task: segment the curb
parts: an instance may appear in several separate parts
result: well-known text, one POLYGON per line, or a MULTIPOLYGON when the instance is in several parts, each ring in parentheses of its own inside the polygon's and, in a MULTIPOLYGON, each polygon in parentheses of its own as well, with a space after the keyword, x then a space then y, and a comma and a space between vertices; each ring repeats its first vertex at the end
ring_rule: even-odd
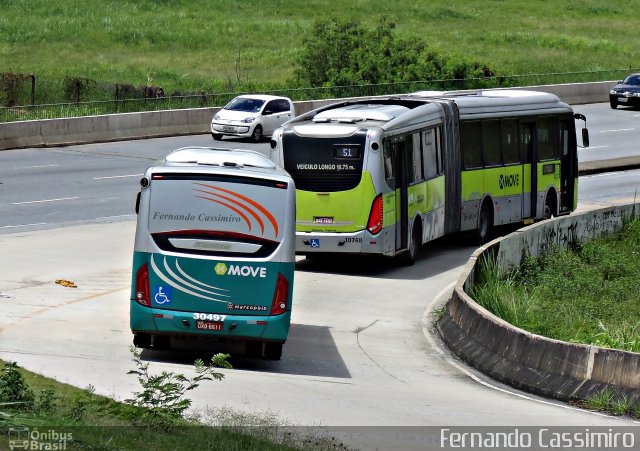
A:
POLYGON ((499 268, 506 269, 519 264, 521 255, 525 249, 536 257, 554 245, 566 247, 575 241, 589 239, 619 230, 625 217, 639 215, 640 203, 591 211, 542 222, 522 229, 476 250, 466 265, 454 288, 452 296, 446 306, 445 313, 436 324, 440 336, 452 352, 468 364, 494 379, 525 391, 563 401, 584 399, 608 388, 636 404, 640 403, 640 354, 588 345, 563 342, 536 335, 515 327, 494 315, 479 305, 465 292, 465 287, 473 286, 477 260, 490 253, 495 255, 499 268))

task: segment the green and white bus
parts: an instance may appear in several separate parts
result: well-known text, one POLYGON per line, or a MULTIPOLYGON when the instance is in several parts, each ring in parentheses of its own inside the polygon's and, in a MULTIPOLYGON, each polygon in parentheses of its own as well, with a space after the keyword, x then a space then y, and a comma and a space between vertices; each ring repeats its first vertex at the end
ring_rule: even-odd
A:
POLYGON ((138 215, 133 257, 130 309, 130 322, 134 345, 143 348, 168 348, 197 342, 225 347, 240 345, 249 356, 279 359, 290 329, 295 261, 294 237, 295 211, 295 187, 290 175, 263 155, 253 151, 189 147, 176 150, 148 169, 142 179, 136 207, 138 215))
MULTIPOLYGON (((480 243, 490 240, 494 226, 528 222, 570 213, 576 208, 578 171, 575 119, 587 120, 552 94, 531 91, 501 90, 442 92, 424 91, 406 95, 376 97, 347 101, 319 108, 293 119, 275 132, 271 141, 271 159, 283 166, 296 183, 296 253, 303 255, 323 253, 378 254, 398 258, 411 265, 421 245, 446 234, 473 230, 480 243)), ((584 127, 583 138, 588 146, 588 133, 584 127)))

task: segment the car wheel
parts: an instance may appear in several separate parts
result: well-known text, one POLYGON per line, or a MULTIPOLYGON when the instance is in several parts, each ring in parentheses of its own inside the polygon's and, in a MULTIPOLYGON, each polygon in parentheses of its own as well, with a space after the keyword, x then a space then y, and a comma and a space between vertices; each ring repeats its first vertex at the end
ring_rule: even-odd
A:
POLYGON ((220 141, 222 139, 222 135, 220 134, 212 134, 213 139, 217 141, 220 141))
POLYGON ((255 142, 259 142, 262 140, 263 136, 262 132, 262 128, 259 124, 258 126, 256 126, 252 134, 252 140, 255 142))
POLYGON ((618 105, 617 100, 610 100, 610 105, 612 109, 616 109, 618 105))
POLYGON ((493 224, 493 217, 491 208, 489 202, 484 202, 481 208, 480 213, 478 224, 478 227, 476 231, 476 238, 479 244, 483 244, 487 243, 490 239, 492 234, 493 224))

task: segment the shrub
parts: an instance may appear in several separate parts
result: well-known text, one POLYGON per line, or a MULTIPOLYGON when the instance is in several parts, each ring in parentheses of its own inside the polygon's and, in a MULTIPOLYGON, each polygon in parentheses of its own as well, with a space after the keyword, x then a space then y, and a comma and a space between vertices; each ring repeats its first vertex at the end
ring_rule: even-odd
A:
MULTIPOLYGON (((365 29, 355 20, 330 19, 316 22, 310 37, 305 38, 292 83, 299 86, 338 86, 364 84, 378 84, 415 81, 438 80, 462 80, 478 77, 493 77, 493 73, 486 64, 474 63, 455 57, 445 57, 430 49, 425 41, 419 38, 407 39, 398 38, 394 34, 395 24, 389 21, 383 16, 374 30, 365 29)), ((458 89, 465 86, 455 83, 451 87, 458 89)))

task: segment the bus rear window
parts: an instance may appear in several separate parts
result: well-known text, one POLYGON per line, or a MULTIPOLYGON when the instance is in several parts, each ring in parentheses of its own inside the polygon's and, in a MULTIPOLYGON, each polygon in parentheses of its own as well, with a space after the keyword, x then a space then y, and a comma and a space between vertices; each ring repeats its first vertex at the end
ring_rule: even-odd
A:
POLYGON ((225 234, 237 237, 245 237, 248 241, 257 240, 282 241, 287 201, 287 189, 283 189, 277 182, 271 181, 249 180, 245 184, 240 176, 230 179, 211 177, 186 177, 182 175, 165 174, 162 179, 152 179, 150 187, 149 222, 149 233, 154 234, 180 233, 188 235, 192 232, 220 235, 225 234))
POLYGON ((299 137, 289 130, 283 137, 284 168, 292 176, 297 189, 318 192, 332 192, 349 190, 355 188, 360 182, 362 173, 366 138, 366 132, 359 132, 349 137, 331 138, 317 138, 299 137))

